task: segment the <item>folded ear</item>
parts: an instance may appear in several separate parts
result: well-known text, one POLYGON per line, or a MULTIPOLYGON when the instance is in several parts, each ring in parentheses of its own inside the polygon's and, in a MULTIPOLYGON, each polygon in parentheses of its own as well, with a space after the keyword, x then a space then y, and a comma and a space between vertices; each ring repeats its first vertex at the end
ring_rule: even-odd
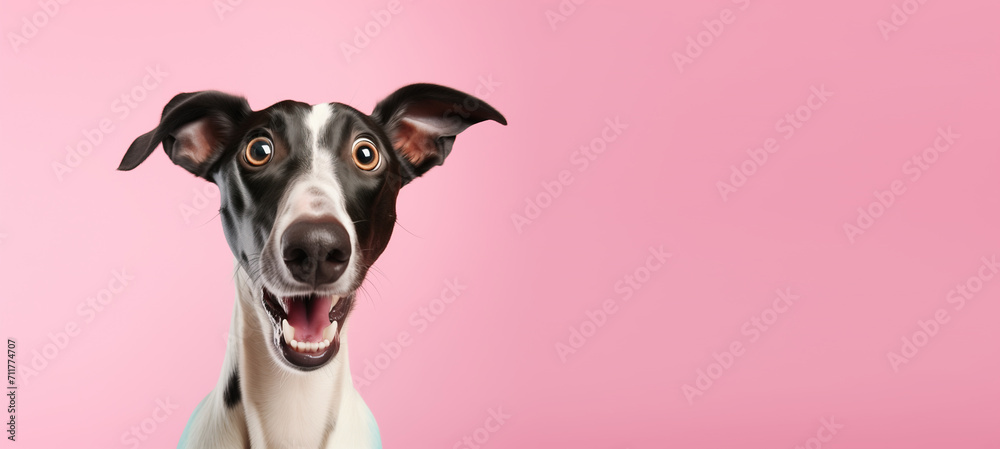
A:
POLYGON ((162 143, 164 149, 171 161, 198 176, 207 178, 207 171, 217 160, 236 125, 252 111, 244 98, 215 91, 203 91, 175 95, 164 108, 159 125, 154 129, 138 137, 131 145, 120 163, 119 170, 131 170, 141 163, 162 143))
POLYGON ((402 157, 402 172, 404 185, 413 179, 422 175, 434 166, 441 165, 451 151, 456 135, 474 124, 490 119, 506 126, 506 119, 495 109, 480 99, 447 87, 431 84, 414 84, 401 88, 380 102, 375 108, 371 116, 374 121, 382 125, 392 142, 394 148, 402 157))

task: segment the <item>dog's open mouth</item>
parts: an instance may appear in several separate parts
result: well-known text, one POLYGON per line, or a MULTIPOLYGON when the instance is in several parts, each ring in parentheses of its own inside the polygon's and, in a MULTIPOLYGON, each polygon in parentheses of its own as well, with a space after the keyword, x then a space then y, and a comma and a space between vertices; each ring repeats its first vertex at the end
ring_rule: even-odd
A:
POLYGON ((279 297, 274 295, 265 288, 262 301, 274 327, 274 343, 278 350, 291 365, 304 370, 310 370, 322 366, 337 354, 340 344, 340 332, 353 301, 353 294, 346 296, 310 294, 301 296, 279 297))

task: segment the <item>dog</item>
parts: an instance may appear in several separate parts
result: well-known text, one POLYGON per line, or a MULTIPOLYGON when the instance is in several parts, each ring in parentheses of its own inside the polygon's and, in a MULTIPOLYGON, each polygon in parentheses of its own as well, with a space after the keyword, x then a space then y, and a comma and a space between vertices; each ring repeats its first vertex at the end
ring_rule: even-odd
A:
POLYGON ((389 243, 396 219, 396 200, 400 189, 433 167, 442 164, 451 152, 456 135, 474 124, 490 120, 506 125, 504 116, 480 99, 434 83, 404 86, 379 102, 369 116, 343 103, 309 104, 288 100, 254 112, 245 98, 216 91, 180 93, 167 103, 157 127, 135 139, 120 162, 119 171, 136 169, 160 144, 173 163, 218 186, 221 200, 220 215, 224 234, 235 258, 236 303, 231 323, 235 343, 228 347, 218 384, 195 408, 181 437, 179 448, 381 448, 380 434, 373 415, 353 386, 347 351, 347 321, 365 275, 389 243))

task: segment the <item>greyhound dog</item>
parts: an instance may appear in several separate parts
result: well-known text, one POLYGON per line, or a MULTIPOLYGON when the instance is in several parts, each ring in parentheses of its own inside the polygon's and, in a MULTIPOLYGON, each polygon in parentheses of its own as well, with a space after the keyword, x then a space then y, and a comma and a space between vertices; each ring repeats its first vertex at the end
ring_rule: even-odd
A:
POLYGON ((158 127, 135 139, 125 154, 118 170, 134 170, 161 144, 173 163, 217 185, 220 191, 222 228, 235 259, 236 301, 230 329, 235 340, 226 353, 219 382, 192 414, 178 446, 184 448, 381 448, 381 440, 375 419, 353 385, 347 357, 347 320, 366 273, 387 246, 396 220, 395 205, 399 189, 446 159, 458 133, 475 124, 490 119, 506 126, 506 120, 497 110, 477 98, 449 88, 431 84, 415 84, 401 88, 377 104, 370 116, 342 103, 307 104, 288 100, 253 112, 244 98, 215 91, 180 93, 165 105, 158 127))

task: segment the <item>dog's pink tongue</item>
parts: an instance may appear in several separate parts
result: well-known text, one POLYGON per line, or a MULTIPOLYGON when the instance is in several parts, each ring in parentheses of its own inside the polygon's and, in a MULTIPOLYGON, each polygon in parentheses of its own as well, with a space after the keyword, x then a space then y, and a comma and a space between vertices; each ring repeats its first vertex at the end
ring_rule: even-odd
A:
POLYGON ((295 340, 302 342, 319 342, 323 340, 322 334, 324 329, 330 325, 329 314, 332 298, 328 296, 319 297, 314 296, 307 300, 296 299, 288 302, 287 322, 295 329, 295 340))

